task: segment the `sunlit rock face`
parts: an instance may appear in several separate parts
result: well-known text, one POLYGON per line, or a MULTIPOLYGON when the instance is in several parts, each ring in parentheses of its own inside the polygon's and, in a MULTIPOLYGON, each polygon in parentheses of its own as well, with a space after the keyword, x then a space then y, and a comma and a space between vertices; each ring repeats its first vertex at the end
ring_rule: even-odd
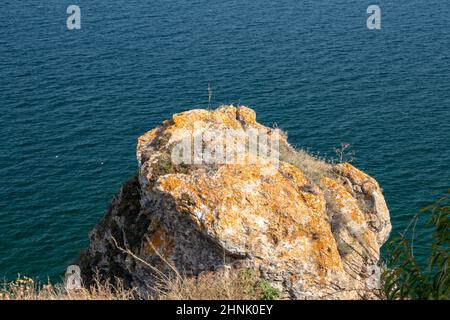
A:
POLYGON ((122 278, 126 285, 150 291, 162 281, 158 270, 167 275, 175 270, 187 276, 194 276, 204 272, 217 272, 225 268, 251 268, 283 292, 285 298, 300 299, 340 299, 373 298, 379 277, 377 265, 382 244, 386 241, 391 229, 389 214, 381 189, 376 180, 347 163, 331 165, 304 155, 299 157, 279 130, 258 124, 254 110, 244 107, 225 106, 214 110, 192 110, 175 115, 139 138, 137 148, 138 174, 123 185, 112 201, 106 215, 90 233, 90 247, 78 258, 87 281, 96 269, 102 276, 122 278), (254 133, 263 139, 254 141, 270 141, 269 152, 265 148, 262 156, 251 142, 254 133), (243 138, 244 144, 232 143, 227 131, 251 133, 243 138), (181 157, 179 150, 186 152, 181 157))

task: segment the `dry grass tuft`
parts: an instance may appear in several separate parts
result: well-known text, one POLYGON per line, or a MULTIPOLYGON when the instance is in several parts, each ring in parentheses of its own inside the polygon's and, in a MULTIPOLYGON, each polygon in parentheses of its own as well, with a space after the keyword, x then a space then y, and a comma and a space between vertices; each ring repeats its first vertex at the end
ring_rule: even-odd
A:
POLYGON ((143 299, 166 300, 213 300, 217 299, 226 300, 268 300, 280 298, 280 292, 265 281, 256 276, 256 273, 249 269, 243 269, 228 273, 214 273, 202 274, 196 277, 174 277, 166 281, 163 287, 153 290, 157 292, 151 296, 143 296, 138 294, 136 290, 124 288, 120 281, 116 280, 113 286, 110 281, 100 281, 98 277, 94 280, 94 284, 88 288, 83 288, 76 290, 67 291, 62 284, 39 284, 31 278, 18 276, 15 281, 0 286, 0 300, 126 300, 143 299))
POLYGON ((31 278, 18 276, 15 281, 3 284, 0 288, 0 300, 126 300, 133 299, 135 292, 134 290, 125 289, 119 280, 116 285, 112 285, 109 281, 105 281, 101 282, 98 278, 95 280, 93 285, 88 288, 83 288, 76 290, 67 291, 62 284, 53 284, 49 282, 45 284, 37 282, 31 278))
POLYGON ((271 300, 280 298, 281 293, 277 289, 273 287, 264 280, 260 279, 252 269, 242 269, 241 270, 231 271, 227 274, 210 273, 202 274, 197 277, 187 278, 176 278, 167 285, 165 292, 161 291, 157 294, 156 299, 167 300, 271 300))
POLYGON ((298 150, 288 144, 280 146, 280 160, 286 162, 295 166, 305 173, 306 176, 316 183, 319 184, 321 178, 325 176, 333 177, 333 165, 324 158, 320 158, 319 156, 314 156, 310 154, 306 151, 301 149, 298 150))

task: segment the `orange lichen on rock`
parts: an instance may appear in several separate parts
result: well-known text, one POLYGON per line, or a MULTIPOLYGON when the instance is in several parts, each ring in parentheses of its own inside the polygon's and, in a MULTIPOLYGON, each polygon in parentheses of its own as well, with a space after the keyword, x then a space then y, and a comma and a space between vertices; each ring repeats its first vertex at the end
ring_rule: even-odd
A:
POLYGON ((146 256, 150 256, 154 255, 161 256, 164 258, 168 258, 171 255, 175 245, 174 240, 170 233, 163 227, 161 226, 145 239, 148 240, 143 242, 141 251, 141 255, 146 256))
POLYGON ((336 164, 335 171, 340 173, 340 175, 349 178, 354 184, 359 185, 363 187, 366 193, 372 192, 380 188, 378 182, 374 179, 365 173, 348 163, 336 164))
POLYGON ((334 203, 343 214, 354 222, 358 224, 364 224, 365 222, 364 216, 359 207, 356 199, 347 191, 345 187, 340 184, 336 181, 326 177, 323 177, 321 181, 334 196, 334 203))
MULTIPOLYGON (((140 202, 150 224, 138 237, 142 243, 140 253, 143 257, 151 259, 157 252, 181 270, 195 275, 207 270, 216 270, 228 265, 243 265, 260 270, 265 279, 280 286, 289 297, 301 299, 318 298, 353 298, 366 289, 367 268, 378 261, 380 245, 385 241, 390 229, 389 214, 380 188, 374 179, 349 164, 330 165, 314 165, 312 157, 297 157, 310 162, 304 166, 294 161, 278 161, 254 153, 246 154, 237 145, 231 144, 226 135, 219 135, 218 139, 201 140, 201 148, 212 150, 222 143, 236 153, 235 162, 204 162, 190 163, 173 162, 173 149, 185 138, 189 142, 211 130, 238 130, 256 129, 268 139, 275 139, 281 149, 290 151, 289 158, 295 157, 295 150, 288 144, 286 136, 277 130, 263 126, 256 121, 256 112, 246 107, 223 106, 215 110, 193 110, 176 114, 172 118, 139 138, 137 149, 139 168, 140 202), (307 168, 314 168, 313 178, 307 168)), ((130 271, 138 284, 146 281, 140 266, 130 267, 124 261, 123 268, 130 271)), ((101 248, 102 235, 97 235, 93 248, 101 248)), ((189 152, 197 157, 195 143, 189 152)))
MULTIPOLYGON (((369 186, 368 190, 375 191, 378 186, 374 179, 348 164, 336 165, 335 170, 339 176, 348 179, 351 183, 346 185, 340 181, 326 177, 322 177, 320 185, 315 184, 297 167, 282 161, 275 164, 256 157, 252 163, 202 165, 189 167, 186 172, 180 173, 176 170, 157 177, 153 189, 171 196, 179 213, 193 222, 197 232, 219 244, 225 252, 235 255, 257 257, 259 261, 266 261, 281 268, 294 268, 289 272, 296 273, 296 267, 303 271, 302 281, 324 285, 334 281, 335 277, 345 277, 345 263, 338 248, 341 241, 366 241, 369 247, 373 246, 374 236, 366 227, 367 221, 358 199, 353 194, 352 184, 369 186), (330 208, 335 208, 336 213, 349 229, 349 232, 333 233, 329 220, 330 208), (306 274, 315 274, 310 280, 306 274), (342 240, 335 237, 343 236, 342 240)), ((245 107, 225 106, 213 111, 195 110, 174 115, 171 124, 167 125, 159 134, 166 134, 172 142, 182 137, 175 134, 179 128, 202 131, 209 128, 232 129, 254 127, 273 135, 277 134, 282 144, 287 144, 284 136, 257 123, 255 111, 245 107)), ((154 180, 152 170, 144 169, 143 174, 147 181, 154 180)), ((149 148, 148 155, 157 154, 162 150, 149 148)), ((151 168, 153 162, 148 162, 151 168)))
POLYGON ((157 185, 157 189, 172 195, 176 202, 183 204, 185 197, 189 197, 190 205, 188 210, 200 231, 207 235, 211 235, 223 242, 225 248, 233 248, 233 253, 245 253, 250 250, 256 255, 267 259, 274 256, 284 259, 309 259, 316 256, 317 262, 327 269, 340 263, 337 250, 323 210, 325 206, 323 196, 298 192, 299 187, 307 181, 302 173, 292 165, 282 164, 283 170, 274 174, 265 175, 258 165, 249 166, 244 170, 238 166, 222 166, 216 171, 201 170, 192 172, 189 176, 180 174, 170 174, 160 178, 157 185), (318 247, 327 249, 323 252, 317 251, 318 247), (316 238, 310 241, 312 233, 316 238), (288 170, 291 175, 285 175, 288 170))
POLYGON ((245 107, 239 107, 241 108, 237 109, 237 116, 238 120, 248 125, 256 125, 256 113, 252 109, 245 107))

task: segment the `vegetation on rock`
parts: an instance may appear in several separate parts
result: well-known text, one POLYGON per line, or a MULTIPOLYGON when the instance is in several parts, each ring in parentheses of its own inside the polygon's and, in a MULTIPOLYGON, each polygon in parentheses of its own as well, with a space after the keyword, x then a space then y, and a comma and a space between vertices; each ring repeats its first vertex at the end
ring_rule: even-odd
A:
POLYGON ((45 284, 38 282, 31 278, 20 276, 14 281, 0 285, 0 300, 131 300, 135 299, 154 300, 268 300, 274 300, 281 297, 280 291, 272 286, 266 281, 258 277, 256 271, 249 269, 242 269, 225 275, 213 273, 202 274, 196 277, 178 277, 168 278, 165 282, 162 289, 157 288, 152 295, 143 295, 134 288, 125 288, 120 280, 116 279, 114 281, 102 280, 97 276, 89 285, 76 290, 67 291, 62 283, 54 284, 49 282, 45 284))

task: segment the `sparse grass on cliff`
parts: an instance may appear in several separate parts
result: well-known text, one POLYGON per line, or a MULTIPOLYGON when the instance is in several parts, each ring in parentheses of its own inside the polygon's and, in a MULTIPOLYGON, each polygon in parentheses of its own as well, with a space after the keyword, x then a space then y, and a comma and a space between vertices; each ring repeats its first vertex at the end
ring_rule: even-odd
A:
POLYGON ((264 280, 259 278, 253 270, 249 269, 243 269, 235 272, 231 272, 227 276, 211 273, 205 274, 192 278, 177 278, 170 282, 167 287, 165 292, 160 292, 155 299, 170 300, 272 300, 280 298, 280 292, 264 280))
POLYGON ((258 277, 254 270, 246 268, 242 269, 224 270, 220 272, 211 272, 189 277, 181 275, 161 254, 161 260, 175 272, 165 274, 127 249, 121 248, 113 237, 114 242, 118 249, 129 255, 155 272, 159 275, 159 284, 151 290, 152 294, 144 295, 135 289, 126 289, 118 278, 114 281, 103 280, 99 274, 95 275, 91 285, 80 289, 67 291, 63 284, 39 283, 31 278, 18 276, 15 281, 0 285, 0 300, 131 300, 135 299, 168 300, 271 300, 281 298, 281 292, 265 280, 258 277))
POLYGON ((88 288, 83 288, 76 290, 67 291, 62 284, 53 284, 49 282, 46 284, 40 283, 31 278, 19 275, 15 281, 0 285, 0 300, 129 300, 135 298, 135 290, 125 289, 118 281, 116 285, 113 285, 108 281, 101 282, 96 280, 93 285, 88 288))
POLYGON ((160 281, 156 288, 151 288, 152 294, 144 295, 136 289, 129 289, 124 287, 118 278, 113 281, 105 280, 97 273, 93 278, 92 284, 77 290, 67 291, 62 283, 55 284, 49 283, 40 283, 29 277, 20 276, 14 281, 0 284, 0 300, 132 300, 136 299, 143 300, 212 300, 272 300, 281 298, 281 292, 265 280, 260 278, 255 270, 245 268, 241 269, 223 270, 219 272, 211 272, 189 277, 181 275, 161 254, 160 258, 175 272, 164 274, 127 249, 121 248, 113 237, 116 247, 160 275, 160 281))
MULTIPOLYGON (((336 178, 336 173, 333 169, 334 165, 345 163, 352 163, 355 159, 355 152, 350 150, 350 144, 346 143, 342 143, 339 147, 334 148, 335 153, 335 157, 326 157, 322 156, 318 153, 314 154, 304 149, 298 149, 288 143, 281 143, 279 149, 280 160, 293 165, 298 168, 310 179, 315 183, 320 184, 320 179, 323 177, 336 178)), ((288 140, 288 136, 286 132, 280 131, 286 142, 288 140)))
POLYGON ((324 158, 318 156, 314 156, 302 149, 296 149, 289 145, 280 145, 280 160, 288 163, 298 168, 309 178, 315 183, 319 183, 320 179, 325 176, 332 176, 333 172, 333 165, 324 158))

